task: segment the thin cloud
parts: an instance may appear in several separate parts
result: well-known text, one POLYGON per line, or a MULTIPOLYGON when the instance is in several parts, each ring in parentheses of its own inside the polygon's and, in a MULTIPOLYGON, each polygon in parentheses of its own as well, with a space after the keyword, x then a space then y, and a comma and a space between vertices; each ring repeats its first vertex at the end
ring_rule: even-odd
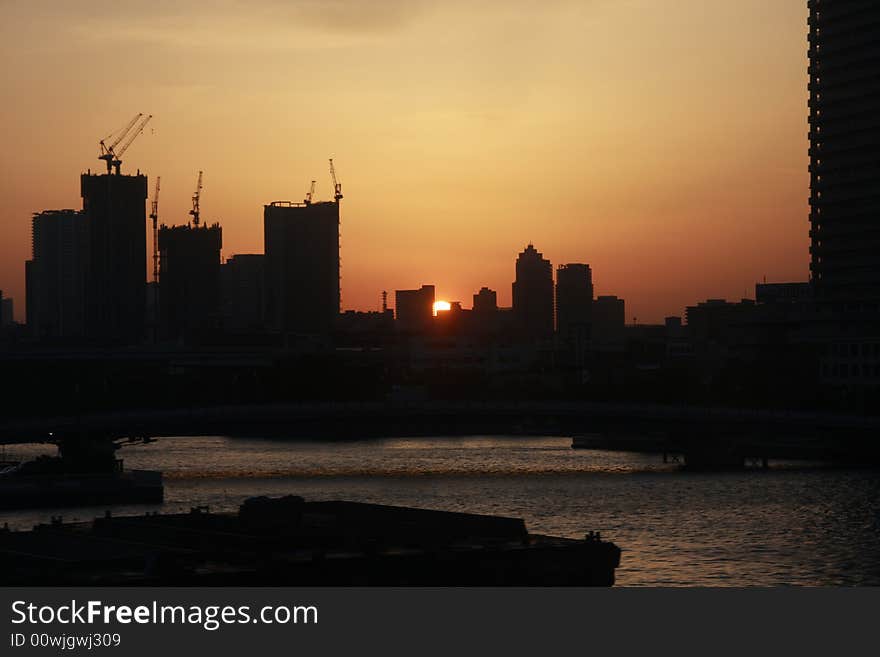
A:
POLYGON ((286 50, 348 47, 375 41, 403 31, 440 5, 422 0, 382 0, 367 2, 351 0, 302 0, 291 2, 276 0, 225 0, 203 8, 193 3, 152 3, 148 9, 98 0, 75 12, 66 6, 46 8, 55 21, 80 41, 159 45, 167 47, 272 50, 286 50))
POLYGON ((50 21, 82 42, 106 42, 156 45, 185 48, 245 48, 259 50, 286 50, 348 47, 377 42, 408 30, 439 15, 455 15, 455 22, 463 24, 489 20, 506 15, 531 15, 536 22, 564 7, 584 5, 573 0, 549 0, 539 3, 528 0, 512 0, 475 5, 464 0, 221 0, 206 6, 193 2, 155 0, 148 6, 116 0, 93 0, 85 5, 60 4, 39 0, 16 7, 20 19, 39 17, 41 22, 50 21))

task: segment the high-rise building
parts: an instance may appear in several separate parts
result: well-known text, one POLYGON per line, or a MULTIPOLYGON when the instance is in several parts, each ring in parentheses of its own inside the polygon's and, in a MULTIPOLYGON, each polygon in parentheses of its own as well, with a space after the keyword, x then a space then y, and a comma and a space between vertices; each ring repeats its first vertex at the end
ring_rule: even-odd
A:
POLYGON ((68 209, 45 211, 33 214, 32 223, 32 259, 26 263, 26 277, 27 323, 29 332, 38 339, 83 337, 85 330, 85 291, 89 249, 87 217, 82 212, 68 209))
POLYGON ((809 75, 811 207, 811 271, 813 288, 820 299, 832 301, 854 301, 876 303, 880 300, 880 110, 880 4, 873 0, 809 0, 809 75))
POLYGON ((81 175, 81 191, 88 228, 88 261, 85 298, 86 304, 85 326, 87 337, 105 343, 130 344, 140 342, 144 335, 146 312, 146 219, 147 177, 139 173, 135 175, 108 174, 98 175, 89 173, 81 175))
POLYGON ((435 300, 435 287, 431 285, 422 285, 419 289, 411 290, 396 290, 395 295, 395 313, 396 325, 399 330, 414 332, 424 331, 430 328, 433 318, 433 308, 435 300))
POLYGON ((14 323, 13 298, 5 297, 1 288, 0 290, 0 329, 8 327, 14 323))
POLYGON ((593 299, 593 286, 590 266, 586 264, 565 264, 558 267, 556 277, 556 308, 557 330, 560 335, 565 338, 577 336, 588 339, 591 320, 591 311, 593 299))
POLYGON ((477 334, 487 334, 496 333, 500 327, 500 314, 497 302, 497 292, 487 287, 482 287, 479 292, 473 295, 473 307, 470 317, 470 321, 469 325, 472 331, 477 334))
POLYGON ((14 308, 13 299, 10 297, 4 297, 1 290, 0 293, 0 328, 5 328, 12 325, 14 322, 14 308))
POLYGON ((497 293, 493 290, 487 287, 482 287, 477 294, 473 294, 473 311, 481 317, 494 314, 498 310, 497 301, 497 293))
POLYGON ((331 332, 340 310, 339 207, 339 203, 331 201, 306 203, 275 202, 264 207, 265 269, 265 317, 268 328, 284 332, 312 334, 326 334, 331 332))
POLYGON ((625 301, 613 295, 606 295, 597 297, 592 306, 591 327, 591 336, 593 344, 599 347, 622 344, 624 339, 625 323, 625 301))
POLYGON ((259 331, 263 326, 265 259, 263 254, 237 254, 227 259, 226 263, 221 266, 221 290, 222 296, 221 305, 224 330, 235 333, 259 331))
POLYGON ((216 223, 210 226, 202 225, 161 226, 158 232, 159 266, 159 323, 163 337, 172 339, 193 338, 219 328, 220 322, 220 253, 222 245, 222 231, 220 225, 216 223))
POLYGON ((517 327, 522 335, 529 338, 540 338, 552 336, 554 327, 554 295, 552 265, 531 243, 519 255, 516 262, 516 279, 512 286, 513 298, 513 310, 517 327))

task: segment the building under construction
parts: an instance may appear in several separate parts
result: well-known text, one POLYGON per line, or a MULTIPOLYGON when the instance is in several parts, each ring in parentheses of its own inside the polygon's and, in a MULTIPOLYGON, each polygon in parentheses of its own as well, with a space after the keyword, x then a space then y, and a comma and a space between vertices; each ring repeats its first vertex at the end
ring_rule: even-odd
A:
POLYGON ((314 334, 330 334, 340 311, 339 202, 342 197, 341 185, 337 182, 331 159, 331 172, 334 188, 334 201, 313 202, 311 190, 303 203, 274 202, 264 207, 265 273, 265 319, 267 328, 287 333, 314 334))
POLYGON ((195 338, 218 328, 220 315, 220 255, 222 244, 222 231, 220 225, 216 223, 210 226, 199 225, 161 226, 158 231, 159 269, 159 322, 162 337, 168 339, 195 338))
POLYGON ((100 141, 100 159, 106 163, 106 174, 94 174, 90 171, 81 175, 82 217, 86 237, 84 243, 77 247, 84 262, 85 279, 84 294, 78 303, 82 303, 84 334, 91 342, 107 344, 135 344, 143 339, 146 304, 146 236, 145 232, 147 187, 147 177, 138 171, 135 175, 121 175, 122 156, 152 118, 139 113, 122 129, 111 134, 100 141))
POLYGON ((196 340, 220 328, 220 308, 221 286, 220 278, 222 233, 219 223, 208 226, 200 224, 200 205, 203 175, 200 170, 196 189, 192 197, 191 224, 170 227, 163 224, 157 228, 159 183, 158 178, 150 215, 154 232, 154 277, 158 277, 158 320, 159 334, 162 339, 179 340, 196 340))
POLYGON ((306 204, 275 202, 264 207, 265 262, 266 274, 266 322, 268 327, 277 331, 310 334, 330 332, 340 311, 339 206, 335 201, 306 204))
POLYGON ((135 175, 107 174, 97 175, 90 172, 81 176, 81 192, 88 233, 88 259, 85 301, 85 318, 86 336, 98 342, 128 344, 140 342, 143 338, 146 294, 146 219, 147 177, 139 172, 135 175))

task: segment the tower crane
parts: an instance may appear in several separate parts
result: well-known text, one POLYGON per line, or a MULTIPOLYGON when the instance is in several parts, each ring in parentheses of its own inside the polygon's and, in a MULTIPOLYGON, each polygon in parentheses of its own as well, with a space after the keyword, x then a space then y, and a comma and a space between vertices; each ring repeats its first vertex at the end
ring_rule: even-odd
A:
POLYGON ((151 119, 153 115, 148 115, 138 124, 130 134, 119 150, 112 153, 112 164, 115 168, 117 176, 120 174, 120 167, 122 162, 121 157, 136 138, 140 135, 147 124, 151 119))
POLYGON ((307 205, 310 205, 312 203, 314 195, 316 185, 316 181, 312 179, 309 191, 306 196, 303 202, 307 205))
POLYGON ((192 197, 192 209, 188 212, 193 218, 193 225, 198 228, 200 219, 200 201, 201 191, 203 187, 202 180, 203 182, 203 171, 199 171, 199 173, 196 190, 192 197))
POLYGON ((143 113, 138 113, 132 118, 126 126, 118 131, 112 133, 99 142, 101 153, 98 158, 106 161, 108 174, 112 172, 112 163, 116 156, 114 150, 119 143, 129 132, 138 120, 143 117, 143 113), (113 141, 109 145, 105 143, 113 137, 113 141))
POLYGON ((330 173, 332 181, 334 188, 334 198, 337 203, 343 196, 341 187, 341 183, 337 183, 337 179, 334 165, 332 157, 329 160, 330 169, 330 173))
POLYGON ((152 243, 153 251, 152 255, 153 261, 153 282, 158 283, 159 252, 158 249, 158 230, 157 226, 158 212, 158 202, 160 187, 160 177, 157 175, 153 199, 151 205, 151 212, 149 216, 152 221, 152 243))

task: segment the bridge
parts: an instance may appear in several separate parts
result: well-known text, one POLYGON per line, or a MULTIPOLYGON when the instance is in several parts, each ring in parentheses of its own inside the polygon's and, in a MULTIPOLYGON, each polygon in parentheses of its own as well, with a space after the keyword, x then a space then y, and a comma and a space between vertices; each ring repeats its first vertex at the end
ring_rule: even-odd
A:
POLYGON ((645 404, 627 404, 573 401, 379 401, 371 402, 315 402, 218 406, 175 409, 142 409, 0 422, 0 444, 61 441, 80 437, 118 439, 212 435, 298 439, 347 440, 376 437, 413 436, 510 435, 556 435, 580 437, 583 445, 594 448, 684 454, 733 454, 736 458, 811 459, 880 464, 880 418, 832 414, 645 404))

